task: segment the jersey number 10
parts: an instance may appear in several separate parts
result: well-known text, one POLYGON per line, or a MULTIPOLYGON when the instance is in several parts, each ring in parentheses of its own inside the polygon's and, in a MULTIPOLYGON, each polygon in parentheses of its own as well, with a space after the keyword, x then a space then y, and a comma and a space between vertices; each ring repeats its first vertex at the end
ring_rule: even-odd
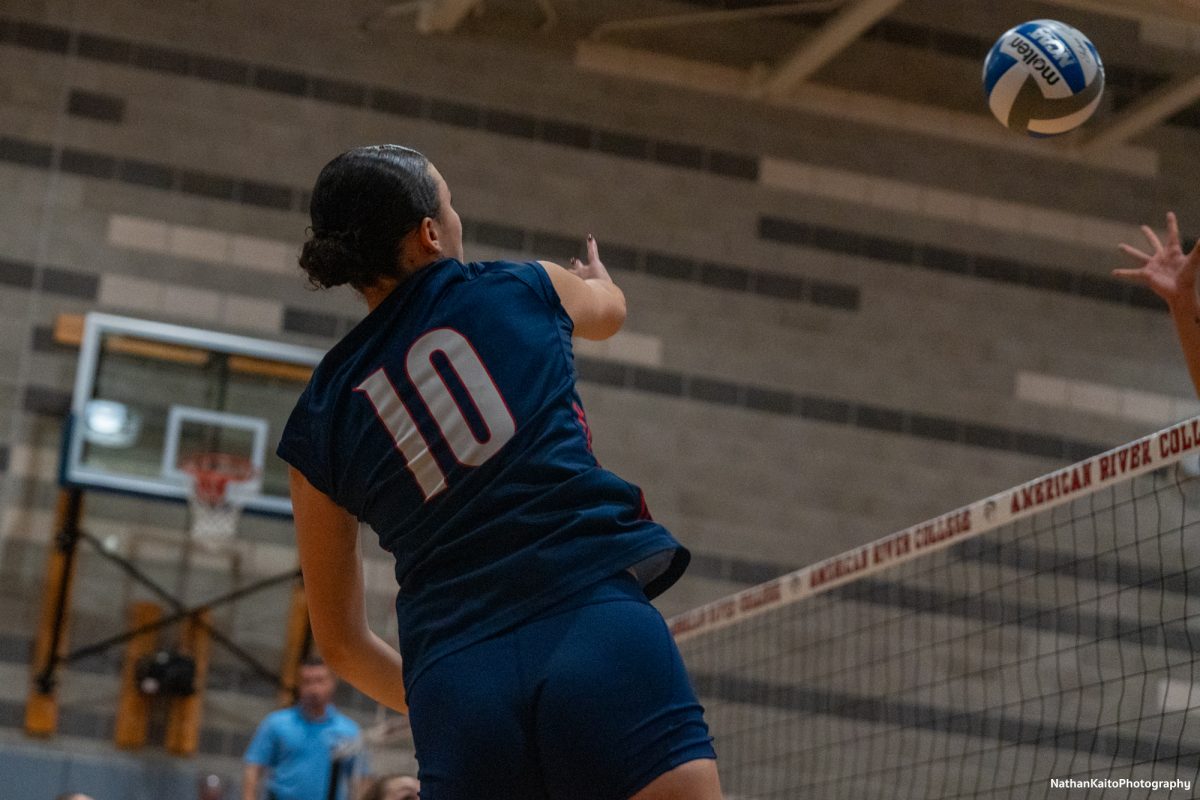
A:
MULTIPOLYGON (((472 345, 461 333, 449 328, 438 328, 426 332, 413 343, 405 357, 405 368, 409 382, 429 412, 454 458, 464 466, 479 466, 501 449, 515 434, 515 421, 499 390, 472 345), (486 430, 481 438, 474 430, 447 380, 450 376, 454 378, 486 430)), ((402 397, 384 368, 380 367, 354 389, 367 395, 376 413, 391 435, 410 472, 427 500, 446 488, 446 476, 402 397)))

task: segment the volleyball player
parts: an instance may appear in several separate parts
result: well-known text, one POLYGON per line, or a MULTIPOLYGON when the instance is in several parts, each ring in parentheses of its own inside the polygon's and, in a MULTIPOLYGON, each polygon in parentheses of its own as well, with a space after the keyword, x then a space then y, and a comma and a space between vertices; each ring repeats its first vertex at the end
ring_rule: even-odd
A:
POLYGON ((1141 263, 1138 269, 1117 269, 1112 272, 1115 276, 1138 283, 1151 289, 1167 303, 1184 353, 1187 366, 1195 389, 1200 395, 1200 301, 1196 293, 1197 271, 1200 267, 1200 246, 1194 246, 1189 254, 1183 254, 1176 214, 1167 212, 1167 242, 1162 242, 1152 228, 1142 224, 1141 229, 1154 253, 1149 254, 1124 243, 1119 245, 1120 249, 1141 263))
POLYGON ((604 339, 625 321, 625 300, 587 237, 588 259, 567 269, 548 262, 463 263, 462 226, 444 180, 424 156, 405 147, 386 145, 348 150, 324 166, 311 193, 312 234, 299 260, 315 287, 349 284, 365 298, 369 313, 322 360, 288 421, 277 452, 291 465, 291 488, 300 556, 314 635, 324 657, 344 678, 384 705, 409 710, 424 800, 559 798, 574 800, 715 800, 721 796, 711 739, 678 652, 662 618, 648 601, 677 581, 689 558, 686 550, 649 515, 639 489, 600 467, 591 451, 589 427, 576 389, 570 337, 604 339), (367 628, 357 522, 367 522, 396 561, 400 656, 367 628))

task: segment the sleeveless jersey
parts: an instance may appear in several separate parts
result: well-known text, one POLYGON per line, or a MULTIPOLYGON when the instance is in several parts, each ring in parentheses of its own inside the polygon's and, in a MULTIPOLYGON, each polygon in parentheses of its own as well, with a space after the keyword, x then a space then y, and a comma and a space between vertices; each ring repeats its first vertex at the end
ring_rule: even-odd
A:
POLYGON ((591 450, 590 433, 576 387, 571 341, 572 324, 543 268, 538 263, 464 263, 449 258, 425 267, 399 286, 323 357, 285 426, 277 453, 340 506, 371 526, 396 561, 398 627, 407 686, 437 658, 518 625, 582 589, 633 565, 657 564, 651 575, 638 574, 651 598, 675 583, 687 565, 688 552, 648 514, 640 489, 599 466, 591 450))

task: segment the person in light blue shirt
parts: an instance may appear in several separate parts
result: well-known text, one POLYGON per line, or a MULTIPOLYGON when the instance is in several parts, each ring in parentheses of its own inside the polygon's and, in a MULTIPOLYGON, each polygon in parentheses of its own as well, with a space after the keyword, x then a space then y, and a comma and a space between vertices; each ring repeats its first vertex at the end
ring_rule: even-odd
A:
POLYGON ((243 800, 257 800, 265 776, 268 800, 352 800, 360 794, 360 783, 367 772, 360 728, 353 720, 338 711, 330 702, 336 685, 336 679, 331 669, 320 660, 308 660, 299 669, 298 702, 293 706, 272 712, 260 723, 245 754, 242 793, 243 800))

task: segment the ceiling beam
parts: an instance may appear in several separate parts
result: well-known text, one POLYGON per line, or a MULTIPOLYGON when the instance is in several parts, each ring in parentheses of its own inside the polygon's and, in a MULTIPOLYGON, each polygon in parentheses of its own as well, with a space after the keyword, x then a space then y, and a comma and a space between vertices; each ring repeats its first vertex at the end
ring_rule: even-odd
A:
POLYGON ((1081 146, 1087 151, 1096 152, 1121 144, 1157 125, 1178 111, 1200 99, 1200 74, 1172 81, 1144 96, 1111 119, 1108 124, 1094 132, 1081 146))
POLYGON ((721 95, 730 95, 748 99, 752 96, 753 78, 750 70, 709 61, 696 60, 628 46, 581 39, 576 46, 575 65, 583 69, 626 78, 659 83, 721 95))
POLYGON ((482 0, 424 0, 417 13, 416 28, 421 34, 441 33, 448 33, 454 31, 469 14, 482 4, 482 0))
POLYGON ((859 0, 848 4, 822 27, 796 47, 765 80, 762 89, 767 96, 776 97, 785 95, 810 77, 879 20, 900 4, 903 0, 859 0))
POLYGON ((728 9, 697 11, 638 18, 609 20, 601 23, 592 32, 589 38, 597 40, 616 33, 635 32, 693 26, 743 22, 751 20, 801 16, 807 14, 819 14, 837 10, 845 4, 846 0, 804 0, 795 3, 728 9))
POLYGON ((1193 25, 1200 23, 1200 3, 1195 0, 1046 0, 1053 4, 1082 10, 1141 21, 1151 18, 1168 21, 1189 23, 1193 25))
POLYGON ((577 44, 574 63, 578 68, 628 80, 647 81, 751 103, 764 103, 769 106, 886 129, 897 130, 1042 158, 1079 162, 1144 178, 1157 176, 1158 160, 1154 150, 1120 144, 1102 152, 1086 152, 1071 146, 1070 142, 1016 136, 988 116, 938 108, 808 83, 784 97, 763 97, 755 91, 759 84, 754 70, 678 57, 633 47, 583 40, 577 44))

